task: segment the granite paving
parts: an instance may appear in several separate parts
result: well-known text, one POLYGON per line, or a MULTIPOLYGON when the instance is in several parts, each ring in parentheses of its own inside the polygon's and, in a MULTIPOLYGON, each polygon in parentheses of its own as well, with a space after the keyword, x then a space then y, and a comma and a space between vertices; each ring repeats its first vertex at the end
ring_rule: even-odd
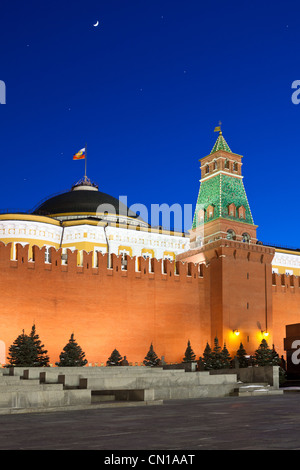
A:
POLYGON ((157 406, 130 407, 72 411, 58 411, 51 413, 30 413, 0 416, 0 450, 103 450, 108 451, 121 450, 158 450, 181 451, 192 450, 196 451, 209 450, 300 450, 300 393, 289 393, 284 395, 270 396, 211 398, 165 401, 163 405, 157 406))

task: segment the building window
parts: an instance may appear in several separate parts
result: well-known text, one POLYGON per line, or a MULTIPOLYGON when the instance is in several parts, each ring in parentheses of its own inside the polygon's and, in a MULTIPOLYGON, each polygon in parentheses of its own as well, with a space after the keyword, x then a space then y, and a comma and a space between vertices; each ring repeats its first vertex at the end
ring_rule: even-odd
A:
POLYGON ((236 239, 236 235, 234 231, 235 230, 229 229, 227 232, 227 239, 231 240, 235 240, 236 239))
POLYGON ((228 207, 228 212, 230 217, 236 217, 236 207, 234 203, 231 203, 228 207))
POLYGON ((244 213, 246 213, 245 208, 244 206, 240 206, 238 210, 238 217, 241 218, 245 219, 246 214, 244 213))
POLYGON ((155 257, 154 250, 153 250, 149 248, 143 248, 141 251, 141 256, 145 259, 150 258, 150 259, 155 257))
POLYGON ((249 234, 245 232, 245 233, 242 234, 242 242, 249 243, 251 238, 249 234))
POLYGON ((47 263, 51 263, 51 254, 50 247, 45 247, 45 262, 47 263))
POLYGON ((218 161, 214 160, 213 165, 213 169, 216 170, 217 168, 217 162, 218 161))
POLYGON ((224 164, 225 169, 229 169, 229 161, 227 158, 225 161, 225 166, 224 164))
POLYGON ((207 218, 208 219, 213 218, 214 214, 214 209, 213 205, 209 205, 206 210, 207 218))
POLYGON ((209 165, 206 165, 206 174, 210 173, 209 172, 209 165))
POLYGON ((167 259, 171 261, 174 261, 176 256, 175 257, 175 253, 170 251, 165 251, 163 254, 163 259, 167 259))
POLYGON ((238 171, 238 166, 237 162, 234 162, 233 165, 233 171, 238 171))
POLYGON ((125 251, 120 252, 119 254, 121 257, 121 268, 122 270, 126 270, 127 268, 127 259, 128 253, 125 251))

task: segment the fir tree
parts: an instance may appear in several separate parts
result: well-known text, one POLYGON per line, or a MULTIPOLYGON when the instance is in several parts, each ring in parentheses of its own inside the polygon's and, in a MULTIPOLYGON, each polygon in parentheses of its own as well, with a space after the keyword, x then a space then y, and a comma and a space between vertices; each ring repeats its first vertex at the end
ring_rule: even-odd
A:
POLYGON ((108 359, 106 363, 107 366, 120 366, 123 359, 121 355, 120 354, 117 349, 114 349, 111 355, 108 359))
POLYGON ((211 370, 213 367, 213 359, 212 350, 209 344, 207 343, 203 353, 203 358, 201 358, 201 363, 202 361, 205 370, 211 370))
POLYGON ((239 367, 241 368, 245 368, 248 367, 248 362, 246 356, 246 351, 242 343, 241 342, 239 348, 237 351, 237 358, 239 363, 239 367))
POLYGON ((25 334, 24 330, 22 330, 22 334, 20 334, 9 348, 8 353, 9 353, 7 358, 9 366, 21 367, 23 366, 30 367, 33 365, 35 357, 33 343, 32 338, 25 334))
POLYGON ((49 358, 47 354, 48 351, 44 349, 43 350, 44 346, 40 341, 39 336, 36 332, 36 328, 34 323, 31 331, 30 336, 33 342, 35 349, 36 353, 36 357, 35 359, 37 366, 41 367, 44 366, 49 366, 49 358))
POLYGON ((153 366, 158 366, 160 362, 160 360, 154 351, 152 343, 151 342, 150 348, 147 354, 144 359, 143 364, 146 366, 155 367, 153 366))
POLYGON ((190 342, 190 340, 188 340, 187 349, 186 347, 185 355, 183 359, 183 362, 191 362, 195 361, 196 356, 193 351, 190 342))
POLYGON ((33 325, 30 335, 25 334, 24 330, 22 330, 22 334, 18 336, 14 342, 9 348, 9 354, 7 358, 9 366, 22 367, 41 367, 49 365, 49 359, 47 355, 47 351, 43 349, 44 346, 42 345, 36 332, 35 325, 33 325))
POLYGON ((212 368, 215 369, 219 369, 223 368, 223 358, 221 348, 219 344, 219 342, 217 336, 214 340, 214 348, 212 352, 212 368))
POLYGON ((74 338, 74 334, 72 333, 69 341, 63 349, 59 357, 60 361, 55 364, 60 367, 78 367, 85 366, 88 362, 85 358, 85 354, 77 343, 74 338))
POLYGON ((274 365, 278 365, 278 363, 276 363, 276 359, 274 358, 274 354, 272 350, 268 346, 268 342, 264 339, 263 338, 259 347, 255 352, 254 359, 256 365, 261 366, 274 365))
POLYGON ((228 351, 225 342, 221 353, 222 357, 222 361, 223 365, 222 367, 227 369, 231 367, 231 361, 232 359, 228 351))

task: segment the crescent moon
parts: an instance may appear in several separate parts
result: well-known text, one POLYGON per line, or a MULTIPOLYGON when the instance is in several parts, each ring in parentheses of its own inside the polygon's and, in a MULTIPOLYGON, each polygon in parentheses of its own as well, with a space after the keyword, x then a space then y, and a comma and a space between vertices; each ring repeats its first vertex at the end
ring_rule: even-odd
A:
POLYGON ((96 24, 92 25, 95 27, 97 27, 99 25, 99 21, 97 21, 96 24))

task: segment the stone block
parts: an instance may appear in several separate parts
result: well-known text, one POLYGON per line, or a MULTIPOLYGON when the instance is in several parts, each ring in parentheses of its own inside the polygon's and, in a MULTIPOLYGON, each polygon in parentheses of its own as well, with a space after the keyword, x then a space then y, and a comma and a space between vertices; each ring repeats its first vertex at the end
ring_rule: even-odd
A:
POLYGON ((62 390, 36 390, 30 391, 20 391, 4 392, 0 394, 0 408, 24 409, 33 408, 53 408, 65 406, 80 405, 87 405, 91 404, 91 392, 87 390, 66 391, 62 390))

